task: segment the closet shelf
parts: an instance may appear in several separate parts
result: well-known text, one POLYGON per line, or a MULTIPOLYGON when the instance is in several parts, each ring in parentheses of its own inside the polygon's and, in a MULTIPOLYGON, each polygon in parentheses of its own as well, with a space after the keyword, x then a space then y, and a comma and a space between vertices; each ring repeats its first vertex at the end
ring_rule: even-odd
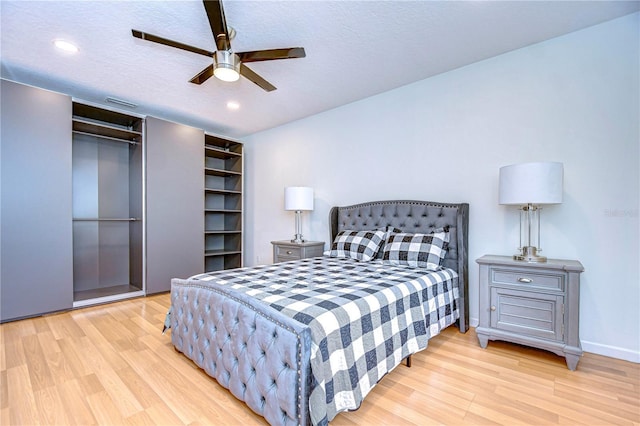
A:
POLYGON ((141 221, 141 218, 73 218, 73 221, 102 221, 121 222, 128 222, 141 221))
POLYGON ((227 234, 241 234, 241 230, 205 230, 205 234, 211 235, 216 234, 222 235, 227 234))
POLYGON ((131 143, 140 143, 142 136, 142 132, 122 128, 95 122, 78 117, 73 117, 73 129, 74 133, 82 134, 131 143))
POLYGON ((209 145, 205 145, 205 155, 210 157, 222 159, 237 158, 241 158, 243 154, 223 149, 219 147, 214 147, 209 145))
POLYGON ((239 195, 243 192, 236 190, 232 190, 213 188, 205 188, 205 192, 207 193, 218 194, 235 194, 239 195))
POLYGON ((236 172, 236 171, 220 169, 212 168, 205 168, 205 174, 213 176, 220 176, 224 177, 233 176, 240 176, 243 174, 240 172, 236 172))
POLYGON ((140 131, 143 127, 141 118, 117 111, 110 110, 98 107, 74 102, 73 109, 73 119, 79 118, 80 120, 88 122, 95 122, 104 126, 127 130, 140 131))
POLYGON ((205 250, 205 256, 219 256, 224 255, 241 254, 241 250, 205 250))
POLYGON ((242 210, 232 209, 205 209, 205 213, 242 213, 242 210))

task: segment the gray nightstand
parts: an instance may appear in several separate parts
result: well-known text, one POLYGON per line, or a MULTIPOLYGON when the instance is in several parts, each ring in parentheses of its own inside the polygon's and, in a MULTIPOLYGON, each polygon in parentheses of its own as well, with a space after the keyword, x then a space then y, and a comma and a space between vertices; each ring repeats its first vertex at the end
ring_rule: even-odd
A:
POLYGON ((297 260, 305 258, 322 256, 324 249, 324 242, 320 241, 306 241, 302 243, 294 243, 288 240, 282 241, 272 241, 273 247, 273 257, 274 263, 277 263, 286 261, 297 260))
POLYGON ((579 310, 580 274, 584 269, 580 262, 573 260, 558 260, 550 259, 544 263, 529 263, 513 260, 513 257, 486 255, 476 260, 480 268, 480 302, 479 325, 476 330, 481 347, 486 348, 488 340, 503 340, 548 350, 565 357, 569 370, 575 370, 582 352, 579 336, 579 310))

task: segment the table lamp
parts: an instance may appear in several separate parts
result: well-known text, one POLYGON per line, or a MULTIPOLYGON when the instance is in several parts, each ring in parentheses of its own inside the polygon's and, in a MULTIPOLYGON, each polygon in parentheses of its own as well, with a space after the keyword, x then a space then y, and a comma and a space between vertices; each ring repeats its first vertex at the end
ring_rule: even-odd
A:
POLYGON ((295 211, 295 220, 296 232, 294 238, 290 242, 297 243, 302 243, 305 241, 302 235, 301 228, 301 211, 312 211, 314 208, 314 198, 313 189, 309 187, 285 187, 285 210, 290 211, 295 211))
POLYGON ((503 205, 520 205, 520 253, 513 256, 515 260, 530 262, 546 262, 547 258, 538 254, 541 250, 540 245, 540 206, 547 204, 557 204, 562 203, 563 195, 563 164, 558 162, 531 162, 500 167, 499 178, 499 203, 503 205))

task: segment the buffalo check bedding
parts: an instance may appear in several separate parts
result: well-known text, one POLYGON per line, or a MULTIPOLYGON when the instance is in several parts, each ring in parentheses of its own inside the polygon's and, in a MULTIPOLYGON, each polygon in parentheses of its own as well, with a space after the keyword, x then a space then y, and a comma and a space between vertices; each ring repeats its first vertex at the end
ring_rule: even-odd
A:
POLYGON ((381 378, 402 362, 404 358, 427 347, 428 340, 458 319, 458 276, 454 270, 443 268, 435 271, 384 264, 380 261, 362 262, 351 259, 320 257, 276 264, 196 275, 190 279, 228 287, 253 297, 288 316, 310 327, 312 339, 311 354, 311 369, 313 380, 309 397, 310 416, 313 424, 326 424, 342 411, 357 409, 365 397, 381 378))

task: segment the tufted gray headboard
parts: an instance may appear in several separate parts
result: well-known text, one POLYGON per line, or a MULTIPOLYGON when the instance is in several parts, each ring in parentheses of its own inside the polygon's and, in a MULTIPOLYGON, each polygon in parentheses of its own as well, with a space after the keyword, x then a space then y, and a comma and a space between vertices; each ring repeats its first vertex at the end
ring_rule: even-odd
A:
POLYGON ((414 233, 428 233, 437 228, 449 226, 451 238, 447 255, 444 261, 444 266, 455 270, 459 274, 460 306, 460 313, 459 328, 461 332, 467 332, 469 321, 468 296, 468 223, 469 205, 465 203, 441 203, 437 202, 405 200, 395 201, 386 201, 370 202, 348 206, 331 208, 329 217, 331 240, 342 230, 369 230, 383 228, 390 225, 403 231, 414 233))

